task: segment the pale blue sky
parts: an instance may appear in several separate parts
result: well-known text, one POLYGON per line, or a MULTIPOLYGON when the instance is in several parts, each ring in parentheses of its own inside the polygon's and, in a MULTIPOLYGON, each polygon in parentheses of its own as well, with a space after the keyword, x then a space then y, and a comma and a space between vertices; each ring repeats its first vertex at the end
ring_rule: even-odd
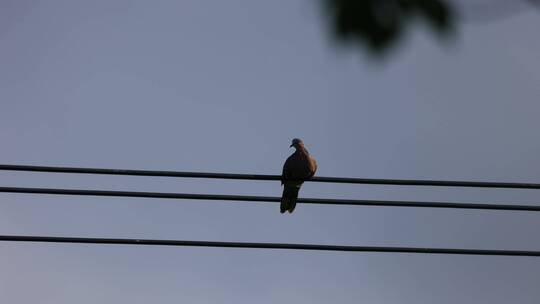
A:
MULTIPOLYGON (((279 174, 292 137, 301 137, 319 162, 319 175, 384 178, 439 179, 540 182, 540 119, 540 67, 539 12, 529 9, 494 22, 461 22, 455 41, 441 44, 423 26, 412 29, 401 48, 378 65, 355 50, 337 49, 328 37, 317 5, 311 0, 159 1, 28 1, 0 0, 0 163, 272 174, 279 174)), ((540 258, 274 251, 230 249, 0 243, 0 303, 326 303, 417 304, 446 303, 537 304, 540 300, 540 258)), ((282 216, 276 204, 233 203, 90 197, 68 197, 0 194, 0 234, 11 234, 242 241, 540 250, 540 215, 520 212, 493 212, 460 210, 299 205, 293 215, 282 216)), ((0 185, 260 195, 281 195, 278 182, 221 181, 0 172, 0 185)), ((524 190, 447 189, 310 184, 304 185, 300 196, 315 197, 518 203, 540 203, 540 191, 524 190)))

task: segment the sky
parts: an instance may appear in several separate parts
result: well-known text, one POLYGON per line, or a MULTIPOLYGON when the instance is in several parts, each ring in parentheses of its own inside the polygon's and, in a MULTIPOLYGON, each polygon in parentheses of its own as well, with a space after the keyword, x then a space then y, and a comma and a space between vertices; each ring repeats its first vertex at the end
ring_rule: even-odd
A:
MULTIPOLYGON (((540 119, 540 40, 535 39, 540 23, 540 12, 530 7, 497 19, 459 22, 456 37, 443 42, 420 24, 410 28, 402 44, 383 60, 375 61, 358 49, 338 47, 333 43, 318 5, 311 0, 157 1, 0 0, 0 164, 14 164, 239 173, 280 174, 292 137, 301 137, 318 162, 318 176, 523 182, 540 182, 540 119)), ((539 258, 250 250, 240 249, 13 243, 0 242, 0 302, 5 303, 337 303, 404 304, 451 303, 539 303, 540 262, 539 258)), ((280 215, 279 204, 13 194, 0 194, 0 234, 267 242, 291 242, 350 245, 540 250, 540 216, 534 213, 447 209, 298 205, 293 214, 280 215)), ((10 172, 1 171, 1 186, 43 187, 280 196, 280 182, 212 180, 10 172)), ((539 190, 515 190, 349 185, 305 183, 300 197, 540 204, 539 190)))

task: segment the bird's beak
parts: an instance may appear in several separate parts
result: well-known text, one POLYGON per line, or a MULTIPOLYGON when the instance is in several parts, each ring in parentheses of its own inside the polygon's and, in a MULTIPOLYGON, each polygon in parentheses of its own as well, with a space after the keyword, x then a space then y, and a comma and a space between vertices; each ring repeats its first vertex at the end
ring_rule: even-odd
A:
POLYGON ((293 147, 293 144, 291 144, 290 147, 293 147))

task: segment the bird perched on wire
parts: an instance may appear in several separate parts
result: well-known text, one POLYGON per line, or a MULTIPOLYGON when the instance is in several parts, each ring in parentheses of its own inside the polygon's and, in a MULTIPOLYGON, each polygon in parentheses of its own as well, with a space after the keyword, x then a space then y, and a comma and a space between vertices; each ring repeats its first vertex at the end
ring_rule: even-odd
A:
POLYGON ((304 181, 313 177, 317 169, 317 164, 315 159, 310 155, 301 139, 294 138, 290 147, 294 147, 296 150, 292 155, 287 158, 283 167, 281 182, 284 188, 281 200, 280 210, 281 214, 287 212, 291 213, 294 211, 299 191, 304 181))

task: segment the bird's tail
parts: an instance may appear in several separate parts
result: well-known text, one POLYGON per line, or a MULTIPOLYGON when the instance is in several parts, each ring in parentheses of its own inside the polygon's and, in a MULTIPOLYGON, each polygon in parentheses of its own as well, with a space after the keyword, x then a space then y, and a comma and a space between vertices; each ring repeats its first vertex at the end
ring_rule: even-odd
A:
POLYGON ((280 211, 282 213, 289 211, 289 214, 293 212, 295 208, 301 184, 297 185, 287 185, 285 184, 281 200, 280 211))

